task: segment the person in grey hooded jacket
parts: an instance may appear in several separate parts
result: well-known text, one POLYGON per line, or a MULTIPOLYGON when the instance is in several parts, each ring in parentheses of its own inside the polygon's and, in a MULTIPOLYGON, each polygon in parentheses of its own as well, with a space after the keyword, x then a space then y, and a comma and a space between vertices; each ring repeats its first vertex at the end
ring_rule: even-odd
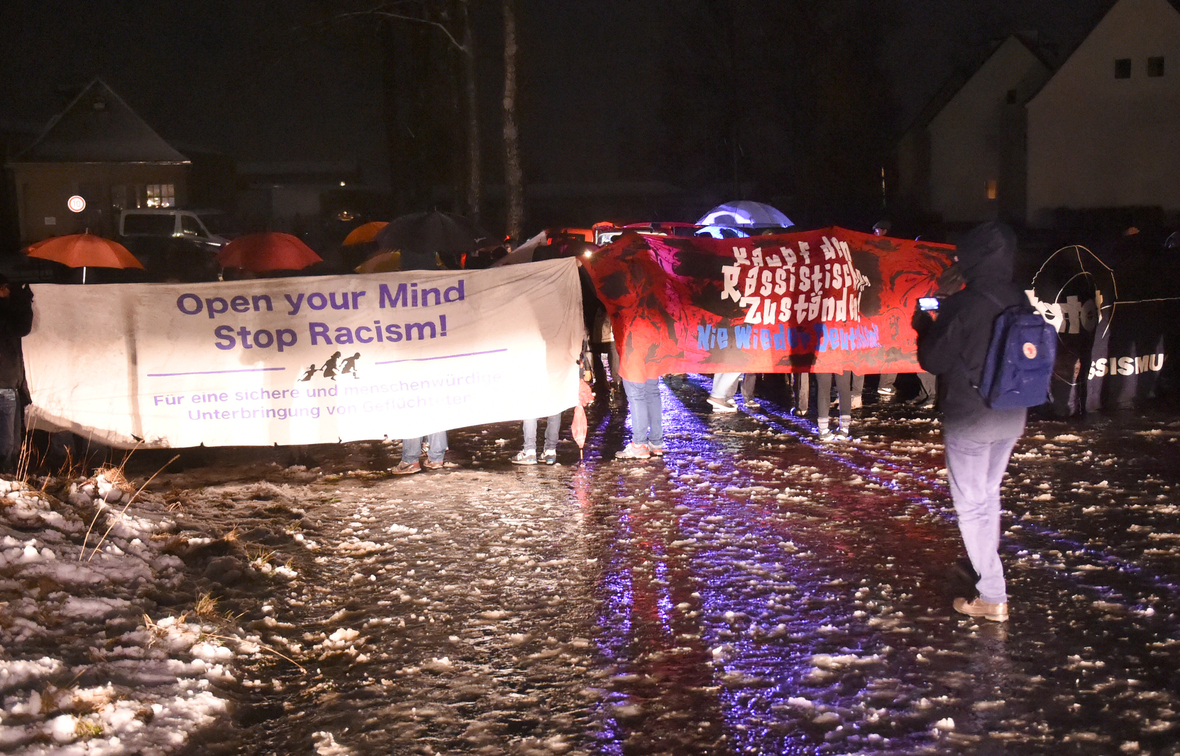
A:
POLYGON ((996 316, 1007 306, 1028 302, 1025 293, 1012 282, 1017 241, 1013 230, 1001 222, 986 222, 969 231, 957 245, 956 259, 966 287, 943 300, 935 314, 916 310, 912 323, 918 335, 918 361, 923 369, 938 376, 939 405, 944 416, 943 432, 950 491, 969 560, 978 576, 978 598, 956 598, 953 608, 964 614, 1001 622, 1008 618, 1008 595, 998 551, 1001 528, 1001 484, 1013 449, 1025 427, 1026 409, 991 410, 977 391, 996 316))

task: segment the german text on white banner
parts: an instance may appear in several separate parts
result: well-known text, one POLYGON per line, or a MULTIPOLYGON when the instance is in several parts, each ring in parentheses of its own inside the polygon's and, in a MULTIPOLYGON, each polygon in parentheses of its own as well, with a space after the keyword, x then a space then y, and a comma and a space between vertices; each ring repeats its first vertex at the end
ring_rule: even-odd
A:
POLYGON ((34 427, 69 430, 108 445, 168 447, 321 443, 382 438, 405 438, 453 428, 550 415, 575 405, 578 393, 577 359, 583 336, 581 294, 575 261, 564 259, 479 270, 266 279, 194 284, 36 285, 34 330, 23 342, 33 405, 29 416, 34 427))

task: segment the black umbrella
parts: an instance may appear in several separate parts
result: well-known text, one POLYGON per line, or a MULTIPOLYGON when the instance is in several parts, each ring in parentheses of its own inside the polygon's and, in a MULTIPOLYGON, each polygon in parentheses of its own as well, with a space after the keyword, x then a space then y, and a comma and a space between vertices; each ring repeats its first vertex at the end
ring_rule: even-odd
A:
POLYGON ((434 255, 448 257, 471 253, 490 242, 490 236, 474 222, 464 216, 436 211, 413 213, 396 218, 378 233, 376 239, 380 248, 400 250, 402 255, 402 267, 406 270, 434 267, 434 255))

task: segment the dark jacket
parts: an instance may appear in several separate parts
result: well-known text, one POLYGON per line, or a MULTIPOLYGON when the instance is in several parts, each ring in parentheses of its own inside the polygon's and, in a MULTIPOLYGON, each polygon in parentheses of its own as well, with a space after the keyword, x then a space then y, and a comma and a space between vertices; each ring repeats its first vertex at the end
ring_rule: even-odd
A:
POLYGON ((996 411, 987 407, 977 389, 996 317, 1007 306, 1028 302, 1025 293, 1012 282, 1017 242, 1014 232, 1002 223, 988 221, 967 233, 957 246, 958 268, 967 285, 941 302, 936 319, 924 314, 916 316, 914 325, 918 333, 918 360, 923 369, 939 376, 939 401, 947 431, 964 431, 979 440, 996 440, 1018 436, 1023 432, 1026 409, 996 411))
POLYGON ((26 404, 28 397, 21 339, 30 333, 33 321, 32 295, 28 287, 12 284, 10 297, 0 299, 0 388, 17 389, 26 404))

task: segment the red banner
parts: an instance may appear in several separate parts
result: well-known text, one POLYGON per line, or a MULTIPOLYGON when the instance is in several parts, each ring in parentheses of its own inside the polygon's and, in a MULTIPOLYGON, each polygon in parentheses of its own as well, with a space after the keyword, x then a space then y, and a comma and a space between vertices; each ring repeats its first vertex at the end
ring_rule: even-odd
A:
POLYGON ((915 338, 910 322, 918 298, 935 292, 937 278, 952 262, 953 246, 883 237, 833 227, 814 231, 738 239, 684 238, 628 234, 594 254, 586 266, 609 313, 622 362, 620 372, 626 380, 641 381, 667 374, 737 372, 840 372, 848 369, 858 374, 918 371, 915 338))

